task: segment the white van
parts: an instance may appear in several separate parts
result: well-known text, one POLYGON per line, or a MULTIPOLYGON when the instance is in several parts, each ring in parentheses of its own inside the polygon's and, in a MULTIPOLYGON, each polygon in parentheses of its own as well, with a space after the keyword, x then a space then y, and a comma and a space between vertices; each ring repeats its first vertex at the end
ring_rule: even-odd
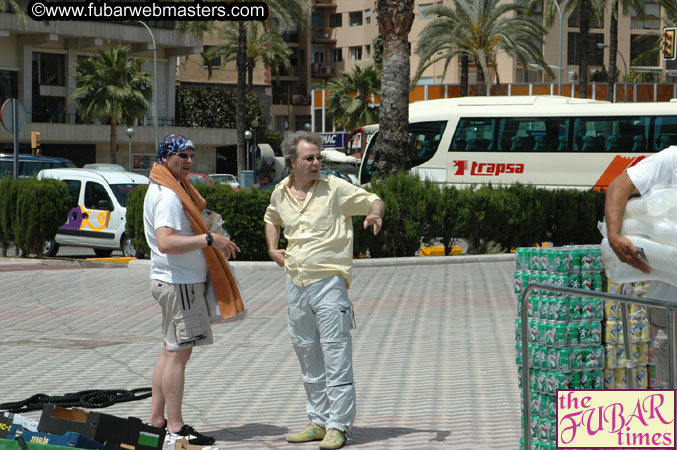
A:
POLYGON ((72 168, 74 169, 45 169, 38 172, 38 179, 49 178, 61 180, 67 184, 72 200, 67 222, 60 228, 54 240, 47 242, 43 251, 44 256, 55 256, 60 245, 66 245, 92 248, 97 256, 108 257, 115 250, 121 249, 125 256, 137 256, 137 251, 125 232, 127 200, 129 192, 138 185, 150 183, 149 178, 139 174, 121 171, 106 171, 72 168))

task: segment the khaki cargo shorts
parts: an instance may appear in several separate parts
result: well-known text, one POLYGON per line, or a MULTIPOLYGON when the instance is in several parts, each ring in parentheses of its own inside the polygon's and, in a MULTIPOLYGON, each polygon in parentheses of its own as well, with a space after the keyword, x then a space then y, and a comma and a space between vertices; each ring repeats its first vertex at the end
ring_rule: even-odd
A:
POLYGON ((163 340, 168 351, 176 351, 196 346, 213 344, 213 337, 205 297, 205 289, 206 283, 174 284, 156 280, 151 280, 151 293, 162 309, 163 316, 162 325, 163 340))

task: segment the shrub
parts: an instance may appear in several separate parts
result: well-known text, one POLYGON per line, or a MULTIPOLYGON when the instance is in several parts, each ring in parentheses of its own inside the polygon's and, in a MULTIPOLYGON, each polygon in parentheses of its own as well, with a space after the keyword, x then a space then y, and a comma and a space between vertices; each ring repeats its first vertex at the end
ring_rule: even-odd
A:
POLYGON ((14 241, 14 224, 16 217, 16 201, 17 203, 16 191, 18 182, 12 178, 8 177, 0 180, 0 246, 2 250, 2 255, 6 256, 10 243, 14 241))
POLYGON ((130 192, 128 198, 128 203, 126 213, 126 233, 131 239, 139 257, 146 255, 150 255, 150 249, 145 238, 144 227, 143 208, 145 196, 149 186, 144 184, 134 187, 130 192))
POLYGON ((66 184, 64 182, 52 179, 46 179, 39 181, 35 179, 19 180, 17 185, 16 221, 13 226, 15 239, 15 244, 27 255, 34 254, 42 258, 42 250, 46 241, 54 239, 58 230, 66 221, 70 206, 71 197, 66 184))

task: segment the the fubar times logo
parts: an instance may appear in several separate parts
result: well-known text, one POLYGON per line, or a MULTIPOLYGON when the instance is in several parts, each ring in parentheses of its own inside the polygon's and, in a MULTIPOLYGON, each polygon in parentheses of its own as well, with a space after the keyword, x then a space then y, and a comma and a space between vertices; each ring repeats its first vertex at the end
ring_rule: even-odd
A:
POLYGON ((676 449, 675 399, 677 391, 673 390, 557 390, 557 449, 593 448, 646 449, 676 449))

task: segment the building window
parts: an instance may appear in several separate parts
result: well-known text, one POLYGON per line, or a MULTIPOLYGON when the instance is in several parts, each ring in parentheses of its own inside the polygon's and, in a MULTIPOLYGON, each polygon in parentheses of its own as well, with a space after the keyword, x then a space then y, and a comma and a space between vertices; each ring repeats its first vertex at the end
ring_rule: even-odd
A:
POLYGON ((362 15, 362 11, 353 11, 355 12, 350 12, 349 15, 350 26, 361 26, 363 23, 362 15))
POLYGON ((65 123, 65 98, 63 97, 41 96, 34 93, 32 104, 32 121, 35 122, 58 123, 65 123))
POLYGON ((329 18, 330 26, 330 27, 335 28, 343 27, 342 26, 342 13, 336 13, 334 14, 330 14, 329 18))
POLYGON ((433 3, 425 3, 427 4, 423 4, 419 5, 418 12, 418 16, 419 20, 425 20, 432 19, 433 15, 428 13, 427 10, 433 7, 433 3))
MULTIPOLYGON (((589 20, 589 29, 598 28, 603 28, 604 20, 604 12, 602 12, 602 16, 598 17, 590 11, 589 20)), ((569 17, 568 22, 568 27, 571 28, 571 27, 578 28, 580 27, 580 8, 576 8, 569 17)))
POLYGON ((334 48, 330 50, 330 62, 338 62, 342 61, 342 48, 334 48))
POLYGON ((351 47, 349 48, 350 56, 350 60, 353 61, 361 60, 362 58, 362 48, 361 46, 357 46, 355 47, 351 47))
POLYGON ((11 71, 0 71, 0 104, 4 104, 5 100, 9 98, 17 98, 17 72, 11 71))
POLYGON ((365 45, 365 59, 371 59, 371 46, 369 45, 365 45))
POLYGON ((311 19, 311 24, 312 28, 320 28, 324 27, 324 15, 319 13, 313 13, 311 19))
POLYGON ((370 9, 366 9, 365 12, 365 22, 366 24, 370 24, 371 22, 371 11, 370 9))
POLYGON ((645 0, 644 11, 646 17, 645 19, 641 19, 634 8, 632 9, 631 26, 632 29, 641 29, 656 30, 660 29, 660 6, 653 0, 645 0))
POLYGON ((208 53, 210 49, 216 47, 214 46, 207 45, 203 46, 203 67, 208 67, 207 63, 209 63, 209 66, 214 67, 220 67, 221 65, 221 58, 222 57, 218 56, 212 58, 208 58, 208 53))
POLYGON ((275 116, 275 119, 276 131, 281 132, 289 129, 289 120, 288 116, 284 115, 285 116, 275 116))
POLYGON ((324 63, 324 52, 322 51, 313 50, 313 63, 324 63))
POLYGON ((417 84, 420 85, 429 85, 434 83, 434 77, 430 76, 428 77, 421 77, 418 82, 417 84))
MULTIPOLYGON (((630 48, 630 57, 628 63, 632 62, 634 65, 643 66, 660 66, 659 53, 658 49, 655 46, 655 37, 650 34, 643 34, 639 35, 631 35, 630 48)), ((623 70, 622 61, 618 62, 617 67, 619 70, 623 70)), ((621 76, 625 76, 624 72, 621 76)))
POLYGON ((33 81, 39 85, 52 86, 65 86, 65 55, 61 54, 43 53, 34 52, 32 56, 33 81))
MULTIPOLYGON (((597 48, 597 43, 604 43, 604 34, 590 33, 588 37, 587 58, 589 66, 604 66, 603 49, 597 48)), ((568 51, 567 64, 571 65, 575 65, 579 64, 579 56, 582 50, 580 33, 568 33, 568 51)))

